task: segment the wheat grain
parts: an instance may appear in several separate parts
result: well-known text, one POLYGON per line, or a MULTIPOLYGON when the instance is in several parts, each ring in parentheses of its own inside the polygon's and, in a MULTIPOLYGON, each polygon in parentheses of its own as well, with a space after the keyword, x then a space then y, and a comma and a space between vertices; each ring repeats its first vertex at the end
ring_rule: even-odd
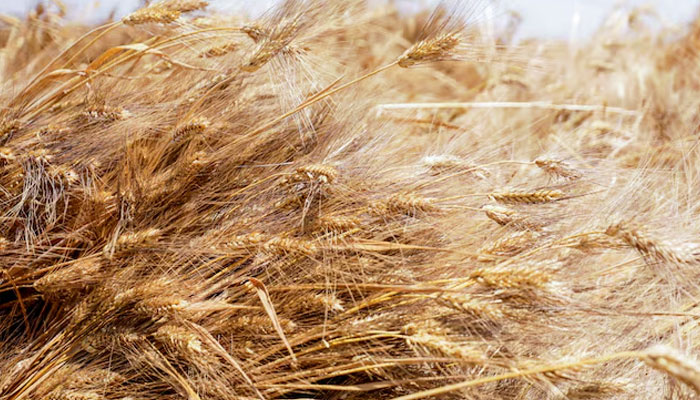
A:
POLYGON ((209 47, 202 51, 199 55, 200 58, 207 58, 220 57, 230 53, 238 49, 240 45, 236 42, 228 42, 223 44, 209 47))
POLYGON ((316 180, 322 183, 326 183, 331 184, 337 179, 338 175, 338 171, 333 166, 321 164, 312 164, 297 168, 296 173, 311 180, 316 180))
POLYGON ((537 204, 548 203, 562 199, 566 195, 561 190, 539 190, 531 192, 523 191, 514 191, 496 192, 489 194, 489 197, 495 201, 507 204, 537 204))
POLYGON ((682 264, 689 264, 697 262, 696 258, 686 254, 667 245, 649 237, 638 228, 623 222, 619 222, 608 227, 605 232, 609 236, 618 238, 628 245, 636 250, 642 255, 658 262, 668 262, 682 264))
POLYGON ((177 325, 166 324, 160 327, 153 335, 157 341, 164 344, 173 350, 181 353, 188 357, 197 356, 204 351, 202 347, 202 343, 198 336, 185 328, 177 325))
POLYGON ((442 33, 432 38, 420 41, 409 48, 398 58, 398 65, 404 68, 410 67, 419 64, 440 61, 450 59, 452 53, 461 43, 463 39, 459 33, 442 33))
POLYGON ((659 345, 646 351, 644 355, 643 360, 646 364, 675 378, 686 384, 698 393, 700 393, 700 364, 695 360, 689 358, 681 354, 675 350, 665 345, 659 345))
POLYGON ((317 222, 318 226, 326 230, 338 233, 346 232, 356 228, 361 225, 361 220, 357 217, 352 216, 334 215, 329 216, 324 216, 319 218, 317 222))
POLYGON ((200 118, 195 118, 184 124, 175 129, 172 138, 172 142, 178 143, 183 142, 189 140, 195 136, 203 134, 210 124, 209 120, 203 117, 198 117, 200 118))
POLYGON ((573 180, 578 179, 582 176, 580 173, 562 161, 553 159, 540 158, 534 161, 537 166, 553 176, 557 176, 567 180, 573 180))
POLYGON ((531 231, 517 231, 509 234, 491 243, 486 244, 479 249, 479 252, 487 255, 510 256, 517 254, 528 247, 533 245, 539 236, 531 231))

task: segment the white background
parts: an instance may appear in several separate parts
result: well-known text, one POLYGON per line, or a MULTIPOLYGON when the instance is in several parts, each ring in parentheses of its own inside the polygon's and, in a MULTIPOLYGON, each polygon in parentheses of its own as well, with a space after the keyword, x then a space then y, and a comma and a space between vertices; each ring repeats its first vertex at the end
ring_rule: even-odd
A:
MULTIPOLYGON (((540 37, 570 39, 582 38, 592 33, 611 12, 618 5, 622 4, 627 7, 649 4, 658 12, 662 19, 670 24, 683 24, 693 19, 700 8, 700 0, 629 0, 625 1, 611 0, 500 0, 503 4, 502 8, 516 10, 522 15, 523 21, 520 31, 520 37, 540 37)), ((140 0, 62 0, 74 10, 81 9, 86 10, 78 14, 84 18, 103 17, 115 9, 117 16, 122 16, 142 4, 140 0)), ((257 13, 269 7, 276 0, 210 0, 212 7, 230 12, 247 11, 257 13)), ((35 5, 38 0, 0 0, 0 12, 16 14, 24 14, 35 5)), ((436 0, 394 0, 399 3, 413 8, 422 4, 431 5, 436 0)))

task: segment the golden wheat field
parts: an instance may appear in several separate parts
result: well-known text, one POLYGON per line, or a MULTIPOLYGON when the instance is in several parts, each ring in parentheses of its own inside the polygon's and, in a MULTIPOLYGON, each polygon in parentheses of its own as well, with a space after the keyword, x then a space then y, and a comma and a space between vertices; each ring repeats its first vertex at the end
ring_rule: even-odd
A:
POLYGON ((516 41, 519 16, 501 12, 498 24, 479 24, 489 1, 455 1, 415 14, 365 0, 287 0, 255 19, 209 11, 202 0, 163 0, 121 18, 89 26, 70 21, 60 3, 39 6, 23 18, 0 16, 0 400, 188 399, 692 399, 700 397, 700 173, 700 20, 681 29, 654 29, 646 9, 632 10, 576 47, 552 40, 516 41))

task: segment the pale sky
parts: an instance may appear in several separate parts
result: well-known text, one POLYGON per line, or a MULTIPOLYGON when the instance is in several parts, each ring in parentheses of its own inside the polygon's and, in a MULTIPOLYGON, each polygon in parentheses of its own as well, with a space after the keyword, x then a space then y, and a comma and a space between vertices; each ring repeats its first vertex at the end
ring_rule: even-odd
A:
MULTIPOLYGON (((503 4, 501 8, 516 10, 524 17, 520 32, 520 37, 540 37, 573 39, 586 37, 598 27, 604 18, 620 3, 630 7, 648 4, 654 7, 664 21, 675 24, 683 24, 693 19, 700 8, 700 0, 546 0, 500 0, 503 4)), ((62 0, 73 9, 82 7, 90 11, 84 15, 102 16, 116 7, 118 17, 138 7, 140 0, 62 0)), ((210 0, 212 7, 229 12, 239 12, 244 9, 255 13, 263 10, 273 4, 275 0, 210 0)), ((0 12, 19 14, 24 13, 35 5, 38 0, 0 0, 0 12)), ((428 5, 437 2, 434 0, 396 0, 397 2, 414 7, 423 3, 428 5)))

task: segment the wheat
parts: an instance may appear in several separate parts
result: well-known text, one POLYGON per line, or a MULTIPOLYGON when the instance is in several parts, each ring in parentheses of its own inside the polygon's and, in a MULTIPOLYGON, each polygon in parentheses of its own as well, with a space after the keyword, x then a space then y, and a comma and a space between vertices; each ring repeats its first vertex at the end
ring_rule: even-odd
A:
POLYGON ((184 124, 175 129, 173 133, 172 140, 173 142, 178 143, 183 142, 189 140, 193 137, 203 134, 210 124, 209 120, 203 117, 198 117, 200 118, 195 118, 184 124))
POLYGON ((485 285, 506 288, 525 288, 530 287, 539 288, 543 287, 552 280, 549 273, 536 269, 529 265, 509 268, 480 268, 475 270, 470 273, 469 277, 480 283, 485 285))
POLYGON ((242 26, 241 31, 245 33, 256 43, 260 42, 260 41, 269 36, 269 32, 262 27, 256 24, 251 24, 242 26))
POLYGON ((180 314, 189 307, 190 303, 187 301, 177 296, 163 295, 158 294, 151 298, 142 300, 135 304, 134 311, 139 315, 148 317, 154 320, 158 320, 162 318, 166 318, 180 314))
POLYGON ((689 358, 679 353, 675 350, 665 345, 659 345, 646 351, 643 359, 646 364, 675 378, 686 384, 698 393, 700 393, 700 364, 695 360, 689 358))
POLYGON ((436 351, 447 356, 477 364, 483 363, 486 359, 483 351, 475 346, 453 343, 442 336, 431 334, 425 331, 418 331, 407 337, 406 340, 410 345, 419 345, 436 351))
POLYGON ((432 38, 420 41, 409 48, 398 58, 398 65, 404 68, 410 67, 422 63, 428 63, 450 59, 453 51, 461 44, 463 40, 460 33, 442 33, 432 38))
POLYGON ((118 254, 131 251, 137 248, 151 245, 161 236, 161 230, 153 228, 147 229, 135 232, 121 234, 114 243, 109 243, 103 247, 103 255, 108 259, 112 258, 114 254, 118 254))
POLYGON ((383 204, 389 212, 410 215, 415 215, 418 213, 426 213, 438 211, 439 207, 435 204, 435 200, 433 199, 421 197, 410 193, 398 193, 388 198, 383 204))
POLYGON ((11 148, 5 147, 0 147, 0 161, 2 161, 2 164, 8 164, 16 160, 17 158, 14 152, 11 148))
POLYGON ((539 190, 531 192, 523 191, 515 191, 497 192, 489 194, 489 197, 495 201, 507 204, 537 204, 548 203, 562 199, 566 195, 561 190, 539 190))
POLYGON ((488 302, 474 298, 469 295, 451 294, 446 294, 437 298, 438 302, 455 310, 470 316, 478 320, 483 320, 489 322, 498 322, 510 316, 514 316, 514 312, 508 309, 499 301, 488 302))
POLYGON ((112 122, 122 120, 127 118, 131 116, 130 112, 120 107, 115 107, 104 105, 95 105, 87 108, 82 114, 82 116, 94 122, 99 122, 103 121, 112 122))
POLYGON ((177 11, 171 10, 157 5, 141 9, 123 18, 122 23, 129 25, 138 25, 150 23, 168 24, 176 21, 180 17, 181 13, 177 11))
POLYGON ((304 176, 310 180, 316 180, 322 183, 326 183, 331 184, 337 179, 338 175, 338 171, 332 166, 320 164, 311 164, 313 165, 308 165, 297 168, 296 173, 301 177, 300 181, 304 176))
POLYGON ((69 267, 65 267, 57 271, 48 273, 34 282, 34 288, 48 298, 59 298, 65 295, 73 295, 78 294, 81 290, 86 288, 92 283, 96 283, 99 279, 98 273, 102 267, 100 261, 89 259, 84 260, 78 260, 69 267))
POLYGON ((318 226, 326 230, 338 233, 349 231, 358 227, 361 225, 361 220, 357 217, 351 216, 335 215, 330 216, 324 216, 319 218, 317 222, 318 226))
POLYGON ((200 58, 207 58, 220 57, 230 53, 238 49, 240 45, 236 42, 228 42, 223 44, 209 47, 202 51, 199 55, 200 58))
POLYGON ((165 0, 155 3, 149 6, 138 10, 128 15, 122 19, 123 23, 129 25, 137 25, 151 23, 168 24, 174 22, 179 18, 181 14, 203 9, 208 5, 208 1, 194 0, 165 0))
POLYGON ((431 15, 361 0, 284 0, 255 20, 206 8, 202 0, 156 0, 124 17, 102 25, 70 21, 60 4, 37 6, 24 17, 0 16, 0 101, 0 399, 268 399, 301 398, 387 399, 458 398, 518 399, 691 397, 699 386, 696 362, 664 347, 640 352, 648 343, 684 343, 693 350, 700 307, 698 231, 697 142, 700 21, 669 31, 644 27, 638 11, 617 10, 618 15, 575 46, 546 39, 515 39, 518 16, 490 22, 489 15, 500 15, 492 1, 442 2, 431 15), (628 222, 609 224, 610 215, 628 222))
POLYGON ((651 238, 638 228, 627 224, 623 222, 619 222, 608 227, 605 232, 607 235, 621 239, 624 243, 638 251, 643 256, 659 262, 666 262, 684 264, 690 264, 698 261, 695 257, 688 255, 665 244, 651 238))
POLYGON ((196 356, 204 352, 201 341, 197 335, 182 327, 177 325, 166 325, 161 326, 154 334, 154 338, 159 342, 162 343, 177 352, 180 352, 187 356, 196 356))
POLYGON ((16 133, 22 126, 21 120, 13 119, 3 119, 0 123, 0 146, 5 144, 11 139, 12 135, 16 133))
POLYGON ((557 176, 567 180, 572 180, 579 179, 582 175, 577 171, 564 162, 559 160, 550 159, 544 158, 540 158, 534 161, 537 166, 553 176, 557 176))
POLYGON ((262 250, 275 254, 299 254, 309 256, 311 256, 318 252, 318 247, 312 242, 303 239, 275 236, 265 242, 262 246, 262 250))
POLYGON ((480 248, 479 252, 487 255, 510 256, 517 254, 528 247, 533 245, 539 236, 531 231, 518 231, 507 235, 491 243, 485 245, 480 248))

